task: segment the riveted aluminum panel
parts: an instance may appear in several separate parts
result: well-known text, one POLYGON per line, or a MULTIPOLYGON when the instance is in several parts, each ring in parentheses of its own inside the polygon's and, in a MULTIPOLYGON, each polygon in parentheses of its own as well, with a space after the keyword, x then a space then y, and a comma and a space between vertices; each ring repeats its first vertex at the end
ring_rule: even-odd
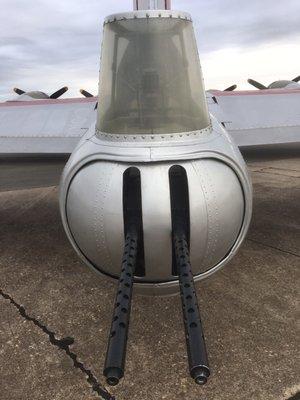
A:
MULTIPOLYGON (((199 274, 206 253, 206 249, 208 241, 208 223, 207 208, 204 190, 202 186, 200 177, 197 174, 196 163, 192 161, 191 163, 180 163, 181 166, 185 168, 187 174, 189 195, 190 221, 190 255, 193 274, 199 274)), ((201 164, 205 164, 207 160, 201 160, 201 164)))
POLYGON ((191 257, 192 263, 197 269, 195 273, 202 273, 212 268, 220 262, 227 254, 235 243, 243 224, 245 207, 243 190, 240 182, 234 171, 228 166, 222 162, 212 159, 193 161, 193 166, 196 176, 188 174, 190 195, 191 243, 191 257), (195 192, 201 190, 203 196, 202 201, 202 208, 205 207, 206 211, 204 215, 199 213, 199 207, 195 208, 195 192), (204 253, 200 252, 201 244, 203 247, 203 235, 206 239, 204 253), (206 219, 200 222, 200 216, 206 219))
POLYGON ((170 199, 169 178, 168 172, 170 165, 162 164, 147 165, 141 167, 142 205, 144 237, 145 268, 146 272, 146 279, 156 281, 172 279, 171 273, 172 269, 172 250, 171 235, 172 229, 170 199))
POLYGON ((79 247, 81 251, 92 263, 97 268, 111 275, 118 275, 120 270, 124 240, 123 217, 123 207, 122 194, 124 166, 117 163, 102 162, 100 161, 85 166, 75 175, 69 187, 66 204, 66 209, 67 221, 74 240, 79 247))
MULTIPOLYGON (((243 160, 240 153, 231 138, 212 117, 212 131, 202 136, 178 138, 165 142, 154 142, 150 140, 143 142, 127 142, 123 139, 119 142, 110 142, 94 136, 91 130, 81 141, 65 168, 61 182, 60 193, 60 203, 62 219, 67 234, 75 250, 90 267, 95 268, 94 264, 75 241, 66 213, 65 206, 68 199, 68 192, 74 176, 82 169, 87 169, 94 163, 98 164, 97 174, 104 175, 100 167, 103 162, 111 166, 118 165, 113 173, 123 177, 124 169, 134 165, 141 170, 143 221, 149 233, 144 236, 144 245, 150 255, 146 261, 146 277, 135 277, 135 287, 144 293, 169 294, 178 291, 178 280, 171 275, 171 224, 168 171, 172 165, 182 165, 186 170, 192 182, 191 200, 192 227, 195 234, 191 241, 191 253, 196 281, 208 277, 227 263, 238 250, 246 234, 251 217, 252 203, 251 183, 243 160), (161 242, 154 243, 152 237, 163 228, 165 232, 161 242), (241 223, 240 219, 242 213, 241 198, 246 202, 241 223), (164 210, 160 219, 160 211, 154 209, 155 204, 164 210), (206 242, 199 243, 200 235, 207 238, 206 242), (158 271, 149 280, 148 272, 158 271), (201 224, 201 220, 205 218, 205 212, 207 224, 201 224), (159 192, 164 193, 162 201, 159 196, 159 192), (164 218, 169 211, 168 222, 164 218), (156 258, 155 252, 161 256, 156 258), (208 233, 202 233, 205 228, 208 233), (203 190, 207 191, 206 197, 203 190), (236 215, 231 215, 237 210, 236 215)), ((123 241, 119 238, 119 252, 114 265, 107 263, 108 269, 95 269, 105 275, 112 276, 111 271, 118 271, 123 241)), ((104 228, 112 231, 105 235, 114 239, 114 229, 108 223, 104 228)), ((115 211, 122 222, 123 221, 120 202, 115 211)), ((87 196, 90 196, 89 186, 83 186, 87 196)), ((113 198, 115 186, 109 186, 113 198)), ((105 194, 110 200, 110 204, 116 204, 111 197, 105 194)), ((97 258, 106 259, 108 256, 100 257, 98 253, 97 258)), ((87 205, 93 209, 93 203, 87 205)))

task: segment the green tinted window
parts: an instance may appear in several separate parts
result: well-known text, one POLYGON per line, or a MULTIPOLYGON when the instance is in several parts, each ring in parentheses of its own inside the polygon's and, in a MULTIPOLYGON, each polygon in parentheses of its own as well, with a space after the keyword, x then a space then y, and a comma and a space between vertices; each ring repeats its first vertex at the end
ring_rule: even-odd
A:
POLYGON ((97 127, 101 132, 123 134, 159 134, 185 132, 199 130, 205 128, 209 125, 209 117, 206 104, 202 75, 192 23, 186 20, 171 18, 149 18, 147 19, 130 19, 112 22, 105 25, 104 32, 99 88, 99 102, 97 127))

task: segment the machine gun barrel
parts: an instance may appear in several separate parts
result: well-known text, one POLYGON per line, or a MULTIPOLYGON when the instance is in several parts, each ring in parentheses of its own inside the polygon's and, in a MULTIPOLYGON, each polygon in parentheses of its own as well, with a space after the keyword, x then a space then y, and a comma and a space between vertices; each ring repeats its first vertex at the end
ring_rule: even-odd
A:
POLYGON ((179 279, 181 297, 186 339, 188 357, 190 374, 197 384, 202 385, 206 383, 210 373, 206 348, 202 326, 193 277, 190 261, 188 244, 184 230, 175 230, 173 237, 176 263, 179 279))
POLYGON ((130 318, 131 304, 134 274, 137 260, 138 244, 138 236, 136 230, 133 228, 127 232, 125 240, 125 245, 121 271, 115 303, 112 323, 110 332, 105 364, 103 373, 107 380, 108 384, 113 386, 118 384, 120 379, 124 376, 124 372, 128 332, 130 318))

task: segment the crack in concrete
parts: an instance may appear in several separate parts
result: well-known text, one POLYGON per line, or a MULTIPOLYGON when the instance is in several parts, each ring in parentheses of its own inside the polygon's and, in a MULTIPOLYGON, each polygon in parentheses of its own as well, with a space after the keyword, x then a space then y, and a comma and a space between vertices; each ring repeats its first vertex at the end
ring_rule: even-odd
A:
POLYGON ((31 322, 44 332, 48 337, 51 344, 57 347, 65 352, 68 357, 72 360, 74 367, 78 369, 82 372, 87 376, 87 381, 91 386, 93 391, 102 398, 106 400, 115 400, 115 397, 110 394, 106 389, 101 386, 94 374, 90 370, 85 367, 83 363, 77 360, 77 355, 70 350, 70 346, 74 343, 74 339, 72 337, 68 337, 61 339, 57 339, 55 336, 55 332, 53 332, 43 324, 35 318, 28 315, 24 307, 16 302, 11 296, 5 293, 0 289, 0 294, 5 300, 9 300, 12 305, 16 308, 21 316, 26 320, 31 322))
POLYGON ((254 239, 249 238, 245 239, 254 243, 259 244, 262 246, 270 248, 281 252, 287 254, 300 258, 300 255, 289 251, 287 250, 282 249, 275 246, 270 245, 266 244, 254 239))

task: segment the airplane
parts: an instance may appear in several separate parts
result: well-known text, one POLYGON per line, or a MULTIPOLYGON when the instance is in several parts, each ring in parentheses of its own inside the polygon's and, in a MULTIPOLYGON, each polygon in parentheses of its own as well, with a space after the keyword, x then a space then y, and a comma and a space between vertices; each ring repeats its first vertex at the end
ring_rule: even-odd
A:
POLYGON ((93 271, 117 283, 117 291, 103 372, 109 385, 117 385, 124 375, 127 343, 133 286, 140 293, 148 295, 174 295, 180 291, 190 374, 198 385, 206 384, 210 371, 195 287, 197 282, 210 276, 228 263, 238 251, 246 236, 251 218, 253 196, 251 182, 245 162, 239 149, 288 145, 292 148, 300 144, 300 116, 299 111, 300 91, 294 87, 271 87, 258 91, 235 91, 233 86, 224 91, 212 90, 205 92, 191 15, 183 12, 171 10, 171 2, 163 0, 134 0, 134 11, 108 16, 104 22, 104 28, 98 98, 82 89, 83 98, 74 99, 36 98, 28 93, 21 93, 31 99, 0 103, 0 156, 14 156, 71 154, 61 177, 59 199, 62 222, 67 236, 78 255, 93 271))

